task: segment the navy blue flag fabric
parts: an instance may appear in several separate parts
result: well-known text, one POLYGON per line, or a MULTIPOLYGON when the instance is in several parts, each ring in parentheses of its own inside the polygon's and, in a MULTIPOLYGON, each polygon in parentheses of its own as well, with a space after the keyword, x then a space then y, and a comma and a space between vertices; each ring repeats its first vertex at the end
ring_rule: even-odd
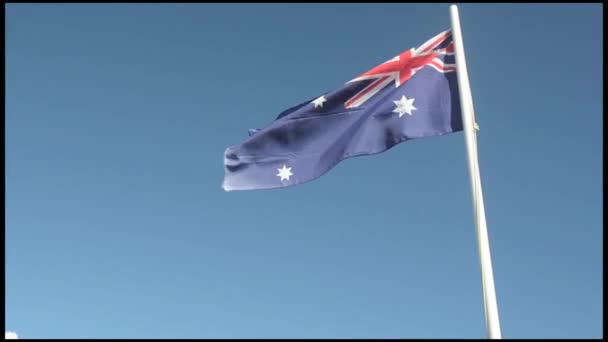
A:
POLYGON ((342 87, 318 96, 284 111, 266 128, 249 130, 249 136, 243 143, 227 148, 224 154, 225 175, 223 185, 224 191, 266 189, 292 186, 313 180, 326 173, 341 161, 347 158, 380 153, 404 141, 417 138, 442 135, 462 130, 462 124, 452 36, 450 29, 437 35, 418 47, 410 49, 368 71, 348 82, 342 87))

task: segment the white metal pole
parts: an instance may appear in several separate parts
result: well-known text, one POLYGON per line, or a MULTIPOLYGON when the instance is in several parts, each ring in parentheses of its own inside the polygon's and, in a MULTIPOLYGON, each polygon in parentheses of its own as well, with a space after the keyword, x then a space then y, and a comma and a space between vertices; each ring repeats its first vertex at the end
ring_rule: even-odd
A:
POLYGON ((457 75, 465 140, 466 145, 471 186, 474 215, 477 230, 478 246, 480 258, 485 319, 488 339, 501 339, 501 333, 490 252, 489 240, 487 230, 483 197, 482 193, 477 152, 476 135, 473 105, 466 64, 458 9, 456 5, 451 5, 450 10, 452 26, 452 34, 454 43, 457 75))

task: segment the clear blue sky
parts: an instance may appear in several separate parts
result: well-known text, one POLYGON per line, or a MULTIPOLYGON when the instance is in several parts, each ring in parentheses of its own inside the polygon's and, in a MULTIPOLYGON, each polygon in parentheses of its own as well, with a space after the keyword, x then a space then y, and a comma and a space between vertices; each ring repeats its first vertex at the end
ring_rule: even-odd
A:
MULTIPOLYGON (((463 133, 405 142, 382 154, 346 160, 320 179, 291 188, 226 193, 222 189, 224 148, 244 141, 248 129, 264 127, 286 108, 338 86, 378 64, 450 27, 449 4, 6 4, 6 262, 6 328, 25 338, 183 338, 290 337, 483 338, 485 333, 479 264, 463 133)), ((479 131, 479 156, 503 337, 602 338, 603 267, 602 196, 602 4, 462 4, 460 13, 479 131)))

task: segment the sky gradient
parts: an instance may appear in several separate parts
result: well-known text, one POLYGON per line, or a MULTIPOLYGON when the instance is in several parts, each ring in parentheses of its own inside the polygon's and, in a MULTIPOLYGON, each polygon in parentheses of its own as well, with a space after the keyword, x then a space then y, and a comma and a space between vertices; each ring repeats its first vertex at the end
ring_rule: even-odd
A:
MULTIPOLYGON (((285 109, 338 86, 378 64, 450 27, 449 4, 6 4, 5 211, 5 326, 23 338, 477 338, 485 337, 479 264, 463 133, 405 142, 382 154, 346 160, 316 181, 284 189, 225 193, 221 188, 224 149, 245 140, 248 129, 264 127, 285 109)), ((459 8, 472 92, 479 126, 479 157, 503 338, 601 338, 603 333, 602 128, 603 21, 601 4, 461 4, 459 8)))

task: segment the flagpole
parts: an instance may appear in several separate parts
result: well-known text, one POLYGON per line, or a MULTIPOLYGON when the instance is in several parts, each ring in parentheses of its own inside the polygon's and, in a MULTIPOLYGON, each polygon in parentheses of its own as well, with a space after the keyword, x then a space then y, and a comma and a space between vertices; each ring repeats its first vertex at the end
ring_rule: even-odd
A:
POLYGON ((468 160, 468 164, 471 183, 472 198, 475 222, 476 223, 482 282, 484 309, 486 324, 487 336, 491 339, 502 339, 501 334, 495 289, 491 259, 490 249, 481 184, 477 154, 476 133, 473 104, 466 65, 463 42, 457 5, 451 5, 450 10, 452 26, 452 34, 454 43, 457 75, 465 140, 468 160))

